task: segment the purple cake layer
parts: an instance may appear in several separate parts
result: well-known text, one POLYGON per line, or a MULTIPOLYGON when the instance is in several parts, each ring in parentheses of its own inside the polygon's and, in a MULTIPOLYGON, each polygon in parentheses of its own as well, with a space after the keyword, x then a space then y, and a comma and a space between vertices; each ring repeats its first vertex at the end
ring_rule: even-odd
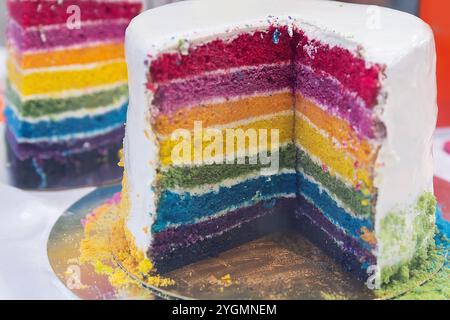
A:
POLYGON ((291 204, 279 204, 283 207, 275 207, 267 209, 261 208, 261 213, 249 222, 244 222, 238 227, 219 233, 212 237, 205 238, 201 241, 198 241, 191 245, 182 247, 176 247, 172 248, 167 251, 149 251, 148 254, 155 266, 157 271, 162 274, 204 259, 215 256, 225 251, 249 242, 274 232, 279 232, 288 231, 290 224, 288 223, 290 215, 288 211, 292 211, 296 200, 293 198, 291 204))
POLYGON ((275 200, 270 200, 261 202, 253 206, 239 209, 219 217, 210 219, 196 224, 185 225, 175 228, 168 229, 155 234, 151 249, 151 256, 158 259, 162 259, 169 252, 177 248, 188 247, 204 240, 208 237, 214 237, 221 233, 225 230, 229 231, 238 228, 244 223, 249 223, 263 216, 283 212, 294 212, 296 202, 295 198, 280 198, 275 200))
POLYGON ((298 194, 298 206, 296 213, 297 218, 302 221, 309 220, 309 222, 322 230, 321 232, 328 234, 329 240, 340 244, 338 245, 342 252, 344 253, 353 255, 361 264, 374 265, 376 264, 376 258, 371 252, 361 247, 359 243, 353 238, 348 236, 340 230, 326 218, 318 208, 313 205, 306 199, 302 196, 298 194))
POLYGON ((70 154, 74 154, 86 152, 111 144, 119 143, 122 141, 124 134, 124 126, 104 134, 82 139, 74 139, 62 142, 19 143, 11 132, 10 130, 6 130, 6 138, 11 149, 19 160, 24 160, 32 157, 38 159, 51 159, 64 158, 70 154))
POLYGON ((7 143, 8 171, 11 184, 19 188, 26 189, 62 189, 96 185, 109 184, 119 182, 123 173, 123 169, 117 165, 119 161, 119 151, 122 147, 122 140, 117 141, 109 141, 108 145, 96 148, 89 151, 73 154, 62 157, 44 159, 31 157, 24 160, 18 158, 7 143))
POLYGON ((37 27, 30 30, 24 30, 15 23, 9 23, 8 30, 9 41, 17 48, 23 51, 37 49, 48 49, 60 46, 67 46, 79 44, 84 44, 95 41, 123 41, 124 35, 129 22, 127 21, 118 20, 100 24, 82 24, 81 29, 53 28, 46 30, 39 30, 37 27))
POLYGON ((221 98, 228 99, 244 95, 277 91, 284 89, 291 89, 293 81, 292 68, 290 64, 284 64, 280 65, 265 65, 257 67, 246 68, 240 69, 231 73, 219 73, 205 74, 188 80, 172 82, 158 86, 157 90, 154 97, 153 104, 159 108, 162 113, 172 113, 183 107, 198 104, 201 102, 216 98, 221 98))
POLYGON ((350 124, 361 137, 375 138, 374 126, 374 122, 371 110, 364 107, 364 101, 358 101, 358 98, 347 91, 335 80, 318 71, 312 71, 311 69, 300 64, 296 64, 296 91, 301 93, 305 97, 317 102, 324 107, 331 113, 343 119, 347 120, 350 124))

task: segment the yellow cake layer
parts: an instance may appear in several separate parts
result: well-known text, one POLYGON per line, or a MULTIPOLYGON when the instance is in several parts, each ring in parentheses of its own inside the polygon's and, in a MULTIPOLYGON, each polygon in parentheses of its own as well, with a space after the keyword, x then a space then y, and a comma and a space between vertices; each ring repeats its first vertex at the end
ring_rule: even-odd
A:
MULTIPOLYGON (((226 144, 226 129, 242 129, 245 133, 249 129, 255 130, 257 135, 257 139, 259 139, 259 129, 267 129, 267 136, 268 140, 267 147, 269 150, 272 146, 272 140, 270 142, 271 130, 278 129, 280 146, 292 141, 293 129, 293 113, 289 112, 283 112, 272 116, 250 120, 244 123, 240 122, 232 123, 228 125, 218 128, 221 132, 223 139, 223 153, 226 153, 225 142, 226 144)), ((163 166, 169 166, 173 164, 172 157, 172 152, 175 146, 179 145, 183 138, 172 140, 170 135, 160 140, 160 161, 163 166)), ((190 130, 191 138, 190 143, 191 159, 195 159, 195 152, 202 152, 199 154, 204 155, 211 142, 203 142, 200 148, 194 147, 194 136, 192 130, 190 130)), ((249 147, 247 139, 245 145, 238 144, 235 139, 234 146, 235 154, 249 147)), ((207 129, 204 126, 203 129, 207 129)))
POLYGON ((14 64, 11 60, 8 63, 8 76, 10 81, 22 97, 45 94, 49 95, 53 94, 57 94, 63 91, 88 89, 93 87, 109 85, 120 82, 126 81, 127 77, 127 69, 125 61, 121 60, 98 64, 87 65, 82 68, 66 69, 51 69, 47 71, 42 71, 23 74, 14 64))
POLYGON ((309 121, 300 116, 296 115, 295 121, 296 123, 295 136, 296 144, 300 146, 305 151, 314 157, 319 159, 324 166, 324 170, 328 170, 333 174, 337 174, 353 186, 361 185, 366 188, 372 190, 373 184, 371 175, 368 169, 348 155, 346 151, 341 148, 333 142, 332 138, 322 135, 317 129, 313 127, 309 121))
POLYGON ((9 49, 10 55, 18 66, 23 69, 29 69, 81 64, 87 64, 111 60, 124 59, 124 47, 123 43, 106 43, 92 46, 52 50, 50 51, 28 52, 20 54, 12 48, 9 49))
POLYGON ((158 134, 167 135, 177 129, 192 129, 195 121, 201 121, 204 127, 209 127, 234 122, 245 119, 291 110, 293 109, 293 98, 291 92, 281 92, 266 96, 258 96, 248 97, 237 100, 232 100, 219 103, 204 105, 200 105, 190 108, 185 108, 178 110, 175 114, 167 115, 166 114, 158 115, 155 122, 155 128, 158 134))
POLYGON ((374 162, 375 160, 377 150, 374 150, 368 141, 362 138, 358 137, 358 135, 347 122, 330 114, 311 101, 297 94, 296 101, 296 111, 300 113, 310 120, 317 127, 325 131, 340 143, 342 150, 350 153, 362 163, 368 165, 374 162))

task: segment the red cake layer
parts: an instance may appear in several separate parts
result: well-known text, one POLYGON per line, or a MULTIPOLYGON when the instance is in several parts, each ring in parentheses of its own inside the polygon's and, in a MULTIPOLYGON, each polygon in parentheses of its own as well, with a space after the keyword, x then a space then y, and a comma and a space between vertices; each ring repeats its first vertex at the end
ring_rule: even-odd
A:
POLYGON ((276 63, 282 61, 290 61, 292 58, 293 47, 292 46, 292 39, 288 34, 287 27, 279 28, 271 27, 268 32, 262 31, 258 31, 252 34, 245 33, 228 42, 218 39, 190 49, 188 55, 183 55, 179 53, 168 53, 160 55, 156 60, 152 61, 150 68, 152 80, 154 82, 162 82, 199 74, 208 71, 244 66, 255 66, 253 65, 276 63), (277 37, 273 35, 279 33, 278 41, 274 41, 277 37))
POLYGON ((344 48, 333 47, 323 44, 318 41, 310 41, 300 30, 295 30, 289 35, 288 27, 278 27, 272 26, 266 31, 258 31, 252 34, 244 33, 229 41, 217 39, 199 46, 190 48, 188 54, 183 54, 179 52, 171 52, 163 54, 151 62, 150 70, 151 82, 161 83, 176 79, 192 76, 214 70, 275 63, 282 61, 290 61, 294 59, 317 70, 324 72, 340 81, 344 87, 358 94, 365 102, 367 107, 371 107, 375 104, 379 89, 379 76, 381 68, 377 65, 367 66, 365 61, 344 48), (315 50, 312 58, 307 53, 312 45, 315 50), (309 48, 304 46, 309 44, 309 48))
POLYGON ((130 20, 142 11, 142 3, 134 1, 122 1, 76 0, 45 0, 29 1, 8 0, 7 4, 10 16, 22 27, 40 26, 65 23, 71 15, 71 13, 67 13, 67 9, 72 5, 77 5, 80 9, 80 17, 82 21, 87 21, 109 19, 117 19, 121 18, 130 20))

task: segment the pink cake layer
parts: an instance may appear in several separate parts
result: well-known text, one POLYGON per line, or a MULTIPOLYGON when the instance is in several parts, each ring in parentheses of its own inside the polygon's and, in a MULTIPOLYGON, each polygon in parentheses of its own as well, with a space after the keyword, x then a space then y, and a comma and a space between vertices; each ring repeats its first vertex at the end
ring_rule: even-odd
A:
POLYGON ((70 6, 75 5, 80 8, 82 22, 87 21, 109 19, 115 19, 122 18, 130 20, 140 12, 142 8, 142 1, 110 1, 88 0, 81 1, 77 0, 67 0, 63 1, 57 0, 35 1, 26 1, 8 0, 7 5, 10 17, 14 19, 17 23, 23 27, 40 26, 65 23, 70 15, 67 10, 70 6))
POLYGON ((372 111, 364 107, 361 101, 342 87, 339 83, 330 79, 311 70, 311 68, 298 63, 295 68, 289 63, 281 63, 256 67, 244 67, 228 73, 211 73, 183 80, 161 84, 157 87, 154 97, 153 104, 158 107, 159 113, 169 115, 174 114, 181 109, 196 105, 205 104, 218 98, 225 99, 238 99, 243 96, 270 94, 282 90, 292 90, 299 93, 304 97, 319 104, 330 113, 335 115, 347 121, 355 130, 361 138, 374 138, 374 120, 372 116, 372 111))
POLYGON ((271 26, 268 31, 257 31, 252 34, 246 33, 242 34, 230 41, 226 41, 218 39, 196 47, 190 47, 188 56, 177 52, 173 52, 162 54, 152 61, 150 68, 151 82, 162 83, 172 80, 198 75, 202 73, 215 70, 275 63, 281 61, 298 60, 316 70, 324 72, 338 80, 344 87, 356 93, 365 103, 367 108, 375 105, 379 90, 379 75, 382 67, 375 65, 367 66, 365 61, 348 50, 338 47, 331 47, 318 41, 310 40, 300 30, 294 30, 291 37, 287 27, 277 27, 271 26), (311 45, 314 49, 314 57, 310 57, 307 52, 311 52, 311 45))
POLYGON ((126 29, 129 23, 128 20, 111 20, 103 23, 96 23, 82 24, 80 29, 58 28, 42 29, 36 28, 25 30, 11 20, 8 26, 8 41, 16 48, 22 51, 44 49, 50 49, 61 46, 67 46, 81 44, 98 41, 123 41, 126 29))

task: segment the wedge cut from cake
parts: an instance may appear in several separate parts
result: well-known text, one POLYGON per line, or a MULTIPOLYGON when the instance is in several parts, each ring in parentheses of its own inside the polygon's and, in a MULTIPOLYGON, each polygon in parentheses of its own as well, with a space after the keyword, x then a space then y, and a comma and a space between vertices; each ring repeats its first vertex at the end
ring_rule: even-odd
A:
POLYGON ((8 156, 10 164, 12 183, 18 187, 31 189, 61 188, 97 184, 120 178, 122 173, 117 169, 118 154, 124 134, 124 125, 128 100, 127 73, 124 55, 124 37, 129 21, 142 11, 142 0, 69 0, 65 1, 51 0, 8 0, 8 60, 7 107, 5 112, 7 123, 8 156))
POLYGON ((215 254, 273 231, 287 230, 302 232, 361 280, 366 281, 375 274, 379 284, 406 278, 426 261, 434 243, 435 200, 433 194, 431 140, 436 121, 435 49, 432 32, 420 19, 394 10, 324 1, 265 0, 184 2, 147 11, 133 20, 126 33, 127 62, 129 67, 130 97, 124 151, 125 174, 123 195, 130 245, 145 253, 161 273, 215 254))

